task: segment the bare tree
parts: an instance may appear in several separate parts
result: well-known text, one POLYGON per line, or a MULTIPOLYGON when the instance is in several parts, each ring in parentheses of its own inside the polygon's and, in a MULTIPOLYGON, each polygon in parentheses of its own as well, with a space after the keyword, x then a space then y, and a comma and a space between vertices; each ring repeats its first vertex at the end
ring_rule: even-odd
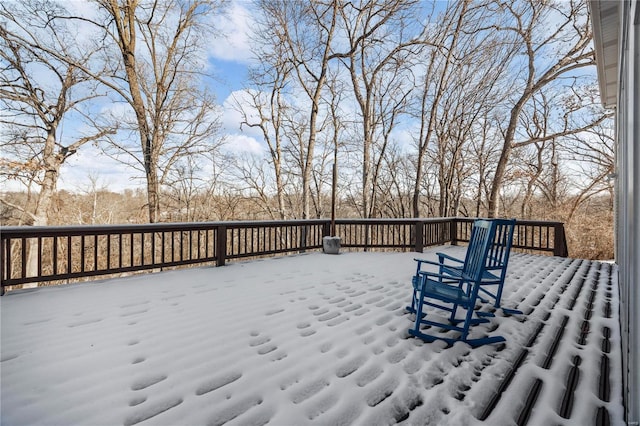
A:
MULTIPOLYGON (((569 2, 540 2, 536 0, 524 0, 515 3, 499 1, 496 3, 505 14, 505 22, 497 25, 498 30, 516 37, 515 41, 524 56, 517 56, 513 64, 514 68, 519 67, 522 72, 513 74, 515 78, 512 85, 518 90, 509 109, 507 126, 503 130, 503 145, 492 183, 488 206, 488 216, 495 217, 498 213, 499 195, 511 153, 514 148, 534 143, 534 139, 517 142, 520 118, 528 102, 537 94, 559 82, 562 77, 574 75, 578 69, 591 66, 595 63, 591 42, 591 35, 586 2, 582 0, 573 0, 569 2), (556 22, 554 26, 549 26, 549 22, 556 22)), ((572 129, 562 133, 580 132, 585 129, 572 129)), ((559 135, 547 134, 546 139, 553 139, 559 135)))
POLYGON ((356 102, 359 128, 355 138, 361 147, 362 157, 361 162, 362 178, 360 210, 362 217, 371 217, 375 212, 377 179, 380 174, 384 155, 391 141, 391 136, 400 116, 406 112, 409 95, 415 87, 412 70, 413 62, 425 42, 420 38, 421 29, 414 25, 412 19, 418 11, 419 4, 412 0, 382 0, 346 4, 340 8, 341 23, 348 39, 348 51, 337 54, 348 71, 354 98, 356 102))
MULTIPOLYGON (((5 130, 2 135, 2 158, 0 162, 3 177, 25 181, 31 192, 33 183, 37 192, 37 200, 32 212, 24 206, 11 205, 28 216, 31 225, 49 225, 61 168, 65 161, 87 143, 98 141, 115 130, 111 128, 102 128, 86 114, 87 105, 100 96, 92 79, 71 63, 91 61, 97 51, 87 46, 78 46, 73 33, 62 23, 55 22, 50 16, 64 12, 57 3, 29 2, 0 4, 0 15, 4 21, 0 28, 0 102, 3 108, 0 114, 0 122, 5 130), (63 125, 68 122, 70 128, 79 127, 82 122, 89 123, 92 130, 84 133, 72 130, 62 133, 63 125)), ((27 268, 33 271, 36 266, 35 250, 28 250, 27 268)))
POLYGON ((493 110, 485 110, 481 118, 477 120, 470 135, 471 143, 469 149, 469 153, 476 163, 475 176, 471 177, 473 187, 464 195, 474 200, 473 216, 477 217, 481 217, 485 214, 486 208, 486 202, 490 189, 489 185, 492 177, 492 166, 497 163, 500 152, 500 142, 501 134, 497 131, 501 117, 493 110))
POLYGON ((100 95, 89 77, 76 67, 68 64, 49 54, 48 50, 56 50, 58 54, 72 61, 89 61, 97 51, 77 46, 73 35, 65 26, 52 21, 49 17, 63 9, 55 3, 25 2, 21 4, 0 4, 0 16, 6 21, 0 28, 0 56, 2 71, 0 75, 0 101, 3 105, 0 121, 7 131, 2 135, 3 157, 3 176, 37 183, 38 199, 34 211, 29 213, 33 225, 47 225, 52 201, 55 194, 62 164, 82 146, 100 139, 114 129, 98 128, 91 132, 83 134, 71 131, 71 137, 63 136, 62 127, 66 120, 84 121, 94 125, 83 108, 100 95), (45 48, 40 48, 43 39, 51 42, 45 48))
MULTIPOLYGON (((265 88, 265 91, 251 90, 246 91, 250 99, 248 104, 236 98, 236 108, 242 115, 241 127, 246 126, 254 128, 259 128, 268 148, 269 161, 272 165, 275 182, 275 188, 277 203, 277 214, 274 218, 284 219, 288 217, 284 199, 285 193, 283 171, 283 147, 285 143, 285 131, 283 122, 288 109, 283 92, 291 71, 291 65, 281 60, 281 56, 267 51, 263 56, 267 60, 268 55, 272 55, 273 63, 262 62, 261 68, 257 67, 250 72, 250 80, 260 88, 265 88)), ((282 47, 277 45, 273 48, 282 47)))
MULTIPOLYGON (((414 182, 412 207, 415 218, 420 216, 421 194, 424 190, 421 179, 426 167, 438 168, 440 192, 439 215, 457 214, 456 205, 460 206, 462 186, 468 178, 480 172, 474 169, 487 167, 472 157, 467 145, 474 143, 480 130, 488 123, 486 119, 505 96, 503 85, 504 75, 507 71, 507 59, 513 55, 513 48, 508 41, 500 39, 490 24, 494 12, 486 2, 461 1, 449 3, 446 9, 428 19, 439 24, 430 25, 424 36, 433 46, 424 56, 421 83, 421 90, 415 113, 420 125, 416 140, 416 176, 414 182)), ((477 196, 482 197, 482 192, 478 191, 477 196)))
MULTIPOLYGON (((423 78, 421 82, 422 88, 419 117, 420 121, 420 130, 417 138, 416 177, 414 183, 412 206, 414 217, 420 217, 420 204, 421 182, 424 171, 424 164, 429 144, 432 139, 437 121, 440 100, 447 90, 449 78, 449 69, 454 58, 454 49, 462 32, 465 14, 469 6, 470 1, 466 0, 462 2, 449 4, 446 10, 436 17, 441 25, 435 26, 433 30, 425 32, 424 37, 429 39, 435 47, 430 50, 426 58, 427 65, 424 71, 423 78)), ((431 14, 430 20, 434 18, 431 14)))
POLYGON ((110 73, 106 76, 93 72, 93 63, 73 63, 112 90, 119 102, 124 100, 130 110, 112 114, 112 118, 120 122, 123 130, 118 138, 111 138, 111 150, 106 151, 116 159, 139 169, 145 176, 147 190, 149 221, 156 222, 160 216, 160 201, 161 187, 171 170, 183 156, 201 154, 209 151, 216 142, 216 133, 219 126, 213 97, 200 85, 205 57, 205 40, 215 34, 210 24, 212 15, 221 10, 222 2, 210 0, 197 0, 186 2, 174 0, 96 0, 101 17, 73 16, 77 21, 90 24, 97 30, 96 43, 112 48, 103 61, 110 73), (137 135, 140 142, 138 147, 127 142, 130 135, 137 135))
MULTIPOLYGON (((602 111, 599 101, 595 100, 591 105, 595 109, 594 114, 598 117, 604 116, 605 120, 582 133, 574 134, 562 139, 559 144, 561 149, 565 154, 567 161, 578 166, 578 168, 571 181, 574 186, 575 195, 566 216, 566 221, 571 221, 578 208, 586 201, 604 192, 613 194, 613 180, 615 176, 615 140, 613 134, 613 116, 611 111, 602 111)), ((610 205, 610 210, 613 211, 613 205, 610 205)), ((613 195, 609 198, 613 203, 613 195)))
POLYGON ((302 198, 302 218, 310 217, 311 179, 315 150, 321 111, 321 102, 330 63, 335 56, 332 53, 332 45, 336 32, 339 0, 328 1, 294 2, 286 0, 261 0, 256 3, 262 15, 261 19, 263 43, 272 41, 274 48, 291 67, 292 82, 304 95, 309 104, 304 126, 306 132, 301 134, 298 127, 290 128, 297 131, 290 138, 297 146, 297 153, 300 170, 302 198))

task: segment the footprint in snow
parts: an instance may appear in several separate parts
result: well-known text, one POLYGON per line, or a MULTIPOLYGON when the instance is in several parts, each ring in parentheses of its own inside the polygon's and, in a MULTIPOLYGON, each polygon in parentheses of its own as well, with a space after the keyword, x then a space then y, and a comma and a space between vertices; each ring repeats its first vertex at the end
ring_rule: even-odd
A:
POLYGON ((151 302, 148 300, 144 300, 144 301, 128 303, 128 304, 121 305, 120 308, 122 308, 122 309, 134 307, 142 305, 148 304, 151 302))
POLYGON ((306 408, 305 412, 309 420, 312 420, 328 411, 333 407, 339 402, 339 398, 335 392, 330 394, 322 397, 315 400, 306 408))
POLYGON ((312 329, 304 329, 300 334, 301 337, 307 337, 312 335, 316 333, 316 330, 312 329))
POLYGON ((131 407, 139 405, 143 403, 147 400, 147 397, 145 396, 139 396, 141 397, 136 397, 132 398, 129 402, 129 406, 131 406, 131 407))
POLYGON ((372 353, 375 355, 379 355, 384 352, 384 348, 378 345, 373 347, 372 348, 372 353))
POLYGON ((104 319, 102 318, 98 318, 94 319, 91 319, 74 323, 66 325, 70 328, 73 328, 81 326, 86 325, 97 323, 102 321, 104 319))
POLYGON ((254 338, 249 341, 249 346, 252 347, 258 346, 271 341, 271 340, 268 336, 264 335, 260 336, 258 336, 254 338))
POLYGON ((187 296, 183 293, 179 294, 165 297, 161 300, 167 301, 168 300, 176 299, 177 298, 181 298, 187 296))
POLYGON ((321 353, 325 353, 331 350, 333 346, 334 345, 330 342, 325 342, 327 343, 323 343, 320 347, 320 351, 321 353))
POLYGON ((268 359, 272 362, 280 361, 281 360, 287 357, 288 355, 287 353, 281 350, 273 353, 273 355, 268 359))
POLYGON ((359 304, 353 304, 344 308, 344 311, 347 312, 351 312, 355 310, 359 309, 363 306, 359 304))
POLYGON ((404 360, 408 354, 408 350, 405 348, 401 348, 390 352, 387 356, 387 360, 392 364, 396 364, 404 360))
POLYGON ((336 311, 333 311, 320 316, 318 318, 319 321, 323 322, 334 319, 335 318, 341 315, 340 314, 340 313, 336 311))
POLYGON ((381 375, 384 371, 379 365, 374 365, 360 372, 356 378, 356 384, 360 387, 364 387, 373 381, 381 375))
POLYGON ((156 374, 158 375, 153 375, 141 378, 135 381, 131 386, 131 390, 138 391, 147 388, 165 380, 169 376, 162 374, 156 374))
POLYGON ((183 402, 183 399, 178 397, 171 397, 171 398, 158 401, 150 405, 146 404, 140 408, 137 412, 131 415, 125 419, 124 426, 132 426, 139 423, 154 417, 167 411, 179 405, 183 402))
POLYGON ((25 322, 22 324, 26 326, 40 324, 45 323, 51 321, 52 318, 44 318, 46 319, 42 319, 26 322, 25 322))
POLYGON ((399 384, 398 379, 394 377, 390 377, 372 387, 365 397, 365 400, 370 407, 374 407, 378 405, 390 396, 391 396, 399 384))
POLYGON ((372 327, 368 326, 364 326, 355 330, 355 331, 357 335, 361 335, 366 333, 372 329, 372 327))
POLYGON ((348 316, 340 316, 327 322, 327 325, 331 327, 338 325, 350 319, 349 318, 348 316))
POLYGON ((206 394, 221 388, 232 383, 236 381, 242 377, 242 373, 238 371, 230 371, 232 372, 227 372, 208 379, 200 384, 194 393, 199 396, 206 394))
POLYGON ((376 320, 375 324, 379 326, 381 326, 385 324, 391 320, 393 318, 389 315, 383 315, 376 320))
POLYGON ((126 317, 134 315, 142 314, 148 312, 148 309, 142 309, 138 310, 127 312, 120 314, 121 317, 126 317))
POLYGON ((321 308, 314 311, 313 314, 315 316, 323 315, 324 314, 330 311, 329 310, 329 309, 325 307, 326 308, 321 308))
POLYGON ((367 361, 367 357, 363 355, 359 355, 349 360, 337 367, 335 375, 339 378, 343 378, 350 375, 359 369, 367 361))
POLYGON ((17 358, 20 356, 17 354, 10 354, 6 355, 3 355, 1 359, 0 358, 0 362, 4 362, 12 360, 17 358))
POLYGON ((264 345, 258 348, 257 352, 260 355, 265 355, 274 351, 279 348, 277 346, 272 344, 267 344, 269 345, 264 345))
POLYGON ((324 389, 324 388, 329 386, 329 383, 326 379, 322 378, 321 379, 299 386, 294 389, 292 389, 291 400, 294 404, 298 404, 312 397, 324 389))
POLYGON ((371 304, 376 303, 380 301, 385 297, 382 296, 377 296, 370 298, 364 302, 367 304, 371 304))
MULTIPOLYGON (((263 398, 258 395, 252 395, 236 402, 233 404, 215 412, 215 414, 205 423, 214 426, 221 426, 241 416, 250 410, 255 410, 255 408, 263 403, 263 398)), ((239 421, 240 425, 246 422, 239 421)))

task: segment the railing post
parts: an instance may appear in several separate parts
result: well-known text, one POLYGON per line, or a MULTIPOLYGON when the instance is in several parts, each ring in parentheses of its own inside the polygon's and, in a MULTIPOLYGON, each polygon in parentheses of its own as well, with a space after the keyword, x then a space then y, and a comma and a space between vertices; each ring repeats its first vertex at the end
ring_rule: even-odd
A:
POLYGON ((300 226, 300 230, 299 249, 300 247, 299 253, 304 253, 306 252, 307 242, 307 225, 302 225, 300 226))
POLYGON ((323 225, 323 237, 328 236, 332 236, 332 221, 326 221, 323 225))
POLYGON ((224 266, 226 261, 227 239, 227 226, 217 226, 216 253, 216 266, 224 266))
POLYGON ((568 250, 564 228, 564 223, 556 223, 554 226, 554 256, 564 257, 568 257, 568 250))
POLYGON ((415 227, 413 232, 415 240, 414 243, 414 251, 417 252, 422 253, 424 248, 424 221, 416 221, 413 226, 415 227))
POLYGON ((9 269, 7 262, 9 259, 8 255, 6 259, 4 255, 9 253, 5 251, 5 245, 9 245, 9 252, 10 250, 10 240, 1 239, 0 242, 0 277, 1 282, 0 283, 0 296, 3 296, 5 292, 4 281, 10 277, 8 274, 9 269))
POLYGON ((451 245, 457 245, 458 243, 457 227, 458 219, 456 218, 451 218, 450 225, 450 231, 451 245))

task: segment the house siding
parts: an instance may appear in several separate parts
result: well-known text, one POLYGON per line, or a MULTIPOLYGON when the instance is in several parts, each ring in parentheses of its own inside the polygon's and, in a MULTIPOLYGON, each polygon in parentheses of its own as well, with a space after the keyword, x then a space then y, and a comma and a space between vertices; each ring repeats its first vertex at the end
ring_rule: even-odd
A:
POLYGON ((617 261, 620 266, 621 323, 625 398, 627 405, 627 424, 638 425, 640 421, 640 395, 638 367, 639 363, 640 331, 638 309, 640 309, 640 265, 640 133, 638 125, 638 110, 640 106, 640 62, 638 10, 638 3, 634 1, 624 1, 620 15, 619 74, 617 109, 617 133, 618 153, 617 157, 618 177, 617 187, 618 197, 618 216, 616 245, 617 261))

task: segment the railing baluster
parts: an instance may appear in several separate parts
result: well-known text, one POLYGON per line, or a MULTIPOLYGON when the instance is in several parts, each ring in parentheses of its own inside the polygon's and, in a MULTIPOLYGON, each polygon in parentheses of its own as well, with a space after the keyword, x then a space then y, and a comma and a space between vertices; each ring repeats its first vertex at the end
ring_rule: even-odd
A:
POLYGON ((80 236, 80 271, 83 272, 85 271, 85 264, 86 260, 85 255, 86 241, 86 237, 87 236, 84 235, 80 236))
MULTIPOLYGON (((0 276, 2 281, 6 281, 10 276, 9 272, 10 270, 10 265, 8 264, 11 260, 10 251, 11 239, 7 239, 0 241, 0 260, 8 259, 4 262, 0 261, 0 269, 1 267, 0 276), (9 249, 6 247, 9 246, 9 249)), ((4 287, 0 287, 0 293, 3 294, 4 292, 4 287)))
POLYGON ((98 262, 98 251, 99 239, 99 235, 95 234, 97 235, 94 235, 94 251, 93 256, 94 258, 93 271, 97 271, 99 269, 98 262))
POLYGON ((67 273, 71 273, 72 271, 72 236, 68 236, 66 237, 67 247, 67 273))
POLYGON ((22 246, 21 255, 21 276, 22 278, 26 278, 27 258, 27 253, 28 249, 27 244, 27 240, 24 236, 21 240, 21 248, 22 246))
POLYGON ((42 256, 43 252, 42 243, 42 237, 38 235, 37 242, 37 254, 38 252, 37 261, 37 274, 38 276, 42 276, 42 256))
POLYGON ((107 257, 106 268, 108 271, 111 267, 111 235, 109 234, 106 235, 107 239, 107 257))
MULTIPOLYGON (((10 273, 11 269, 10 265, 11 257, 11 239, 8 238, 0 241, 0 260, 7 260, 5 261, 0 261, 0 278, 2 282, 6 282, 9 277, 10 279, 10 273)), ((5 291, 4 286, 0 285, 0 296, 4 295, 5 291)))

